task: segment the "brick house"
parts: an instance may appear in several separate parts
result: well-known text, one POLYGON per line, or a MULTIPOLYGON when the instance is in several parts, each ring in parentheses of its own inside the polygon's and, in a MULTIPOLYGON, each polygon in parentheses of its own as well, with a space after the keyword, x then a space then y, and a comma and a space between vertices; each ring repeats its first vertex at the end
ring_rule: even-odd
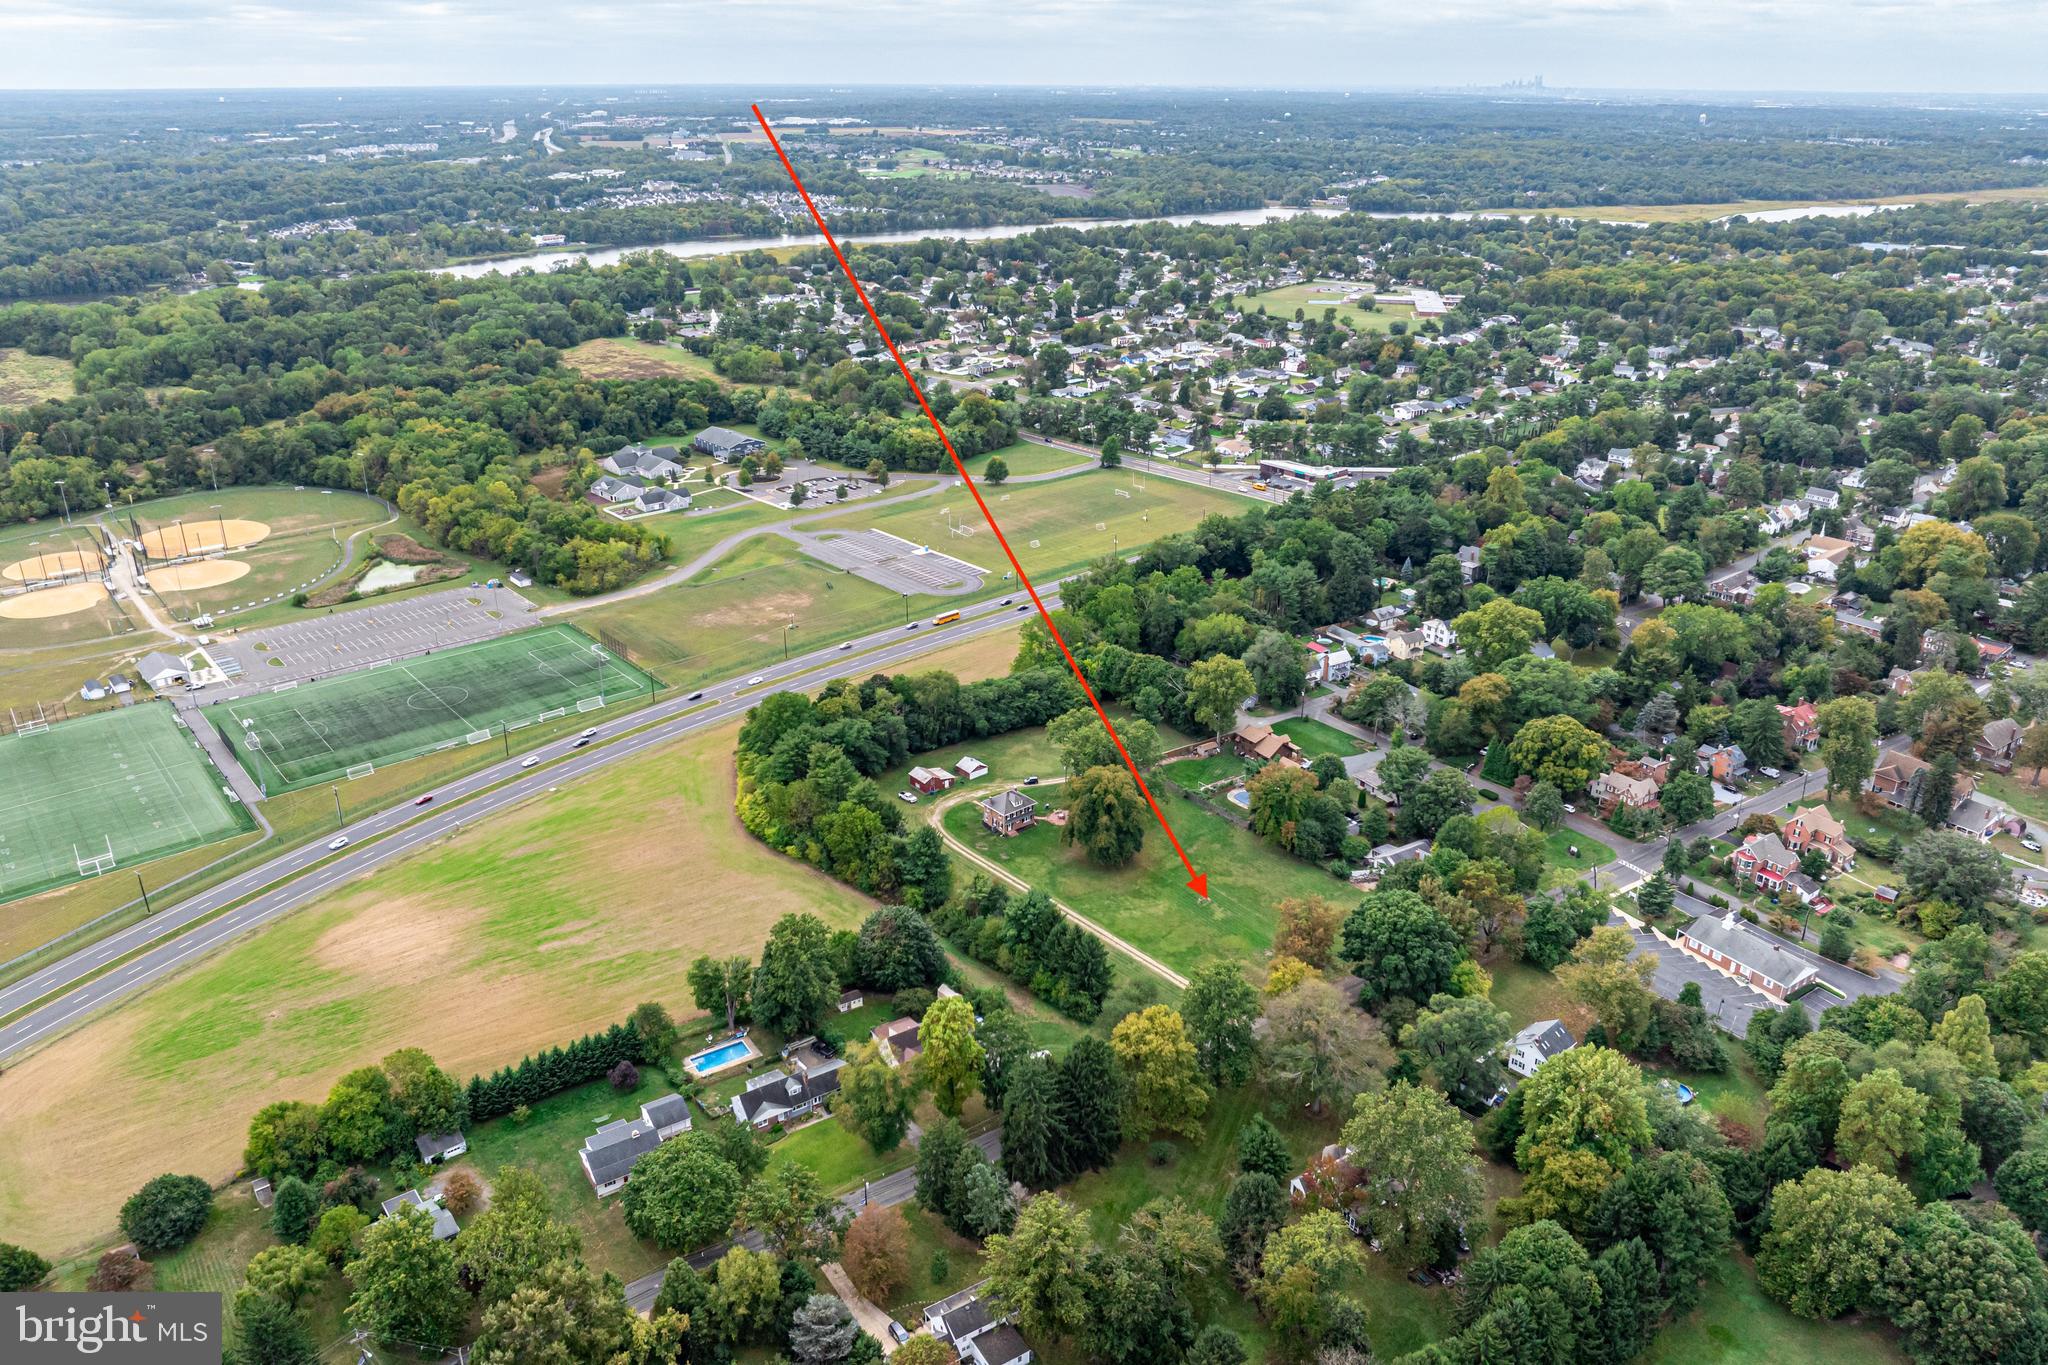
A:
POLYGON ((1787 878, 1798 869, 1798 857, 1777 834, 1758 833, 1750 836, 1733 854, 1732 861, 1736 875, 1769 892, 1775 893, 1782 888, 1787 878))
POLYGON ((1852 869, 1855 863, 1855 853, 1843 825, 1825 806, 1817 805, 1798 810, 1780 832, 1780 839, 1791 852, 1802 855, 1811 848, 1827 854, 1831 870, 1838 873, 1852 869))
POLYGON ((2000 718, 1986 724, 1974 747, 1975 759, 1999 772, 2009 772, 2025 731, 2019 723, 2009 718, 2000 718))
POLYGON ((1590 797, 1601 806, 1603 818, 1611 816, 1616 809, 1624 807, 1634 810, 1650 809, 1658 806, 1659 794, 1657 785, 1647 778, 1623 773, 1618 767, 1594 777, 1588 788, 1590 797))
POLYGON ((1677 937, 1679 947, 1731 974, 1780 1003, 1819 978, 1817 969, 1761 930, 1732 914, 1701 916, 1677 937))
POLYGON ((909 784, 920 793, 931 794, 948 790, 954 781, 954 774, 944 769, 918 766, 911 769, 908 776, 909 784))
POLYGON ((995 833, 1006 836, 1015 835, 1035 823, 1036 804, 1034 799, 1013 788, 989 795, 979 802, 984 827, 995 833))
POLYGON ((1284 761, 1302 765, 1302 753, 1294 741, 1263 724, 1251 723, 1241 727, 1227 736, 1238 757, 1262 761, 1284 761))
POLYGON ((1777 709, 1782 719, 1786 749, 1795 752, 1810 752, 1818 749, 1819 739, 1816 709, 1810 701, 1792 707, 1778 706, 1777 709))

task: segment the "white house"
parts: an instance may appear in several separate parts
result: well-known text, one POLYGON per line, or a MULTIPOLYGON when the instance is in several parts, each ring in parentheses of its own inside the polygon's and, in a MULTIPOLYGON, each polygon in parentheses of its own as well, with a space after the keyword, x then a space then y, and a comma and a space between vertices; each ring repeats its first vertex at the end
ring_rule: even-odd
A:
POLYGON ((1426 647, 1447 651, 1455 648, 1456 636, 1448 622, 1437 618, 1431 618, 1422 623, 1420 631, 1426 647))
POLYGON ((1516 1075, 1525 1078, 1530 1077, 1547 1059, 1573 1048, 1576 1041, 1559 1020, 1554 1018, 1535 1022, 1519 1031, 1509 1042, 1507 1068, 1516 1075))
POLYGON ((586 1139, 578 1157, 598 1197, 603 1198, 624 1187, 637 1160, 664 1142, 691 1129, 686 1100, 673 1092, 643 1104, 638 1118, 618 1119, 604 1125, 586 1139))

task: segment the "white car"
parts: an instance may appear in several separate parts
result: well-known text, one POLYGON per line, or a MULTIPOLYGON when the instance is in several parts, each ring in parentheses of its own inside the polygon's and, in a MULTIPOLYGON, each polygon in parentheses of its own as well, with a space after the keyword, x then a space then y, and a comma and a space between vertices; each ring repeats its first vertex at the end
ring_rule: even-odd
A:
POLYGON ((2043 851, 2043 846, 2040 841, 2031 837, 2022 840, 2022 847, 2028 851, 2038 853, 2043 851))
POLYGON ((330 841, 326 846, 330 851, 338 851, 349 845, 350 841, 349 836, 341 835, 330 841))
POLYGON ((764 683, 765 679, 760 675, 756 675, 748 680, 748 686, 758 686, 764 683))
POLYGON ((522 769, 532 768, 538 764, 541 756, 537 755, 530 755, 523 759, 520 765, 522 769))
POLYGON ((1770 767, 1760 767, 1758 771, 1761 776, 1769 780, 1776 780, 1781 777, 1781 773, 1778 769, 1770 767))
POLYGON ((590 727, 583 731, 579 737, 585 739, 594 738, 598 733, 597 727, 590 727))
POLYGON ((897 793, 898 798, 906 803, 912 804, 916 804, 918 800, 918 796, 915 792, 908 790, 902 790, 897 793))
POLYGON ((1578 812, 1576 805, 1569 803, 1564 803, 1562 806, 1563 811, 1568 814, 1577 814, 1578 812))

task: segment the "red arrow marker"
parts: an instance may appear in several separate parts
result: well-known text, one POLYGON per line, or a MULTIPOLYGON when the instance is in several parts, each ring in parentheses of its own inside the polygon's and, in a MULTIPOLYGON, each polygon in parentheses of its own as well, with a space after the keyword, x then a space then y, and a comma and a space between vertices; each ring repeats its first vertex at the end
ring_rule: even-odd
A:
POLYGON ((1207 877, 1196 871, 1170 825, 1068 647, 923 392, 808 193, 786 153, 757 104, 751 108, 764 133, 879 334, 944 447, 1036 609, 1188 873, 1188 886, 1200 897, 1207 898, 1207 877))

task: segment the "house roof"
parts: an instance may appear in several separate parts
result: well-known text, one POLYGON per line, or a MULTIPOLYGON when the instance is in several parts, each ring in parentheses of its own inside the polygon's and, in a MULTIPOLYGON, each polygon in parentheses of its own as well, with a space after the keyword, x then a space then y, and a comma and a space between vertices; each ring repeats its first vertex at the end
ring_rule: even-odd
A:
POLYGON ((1511 1046, 1515 1049, 1533 1048, 1545 1059, 1575 1047, 1575 1039, 1560 1021, 1554 1018, 1534 1022, 1515 1033, 1511 1046))
POLYGON ((1982 741, 1987 747, 2000 750, 2008 748, 2017 742, 2022 732, 2022 727, 2015 721, 2009 718, 2000 718, 1985 724, 1982 734, 1982 741))
POLYGON ((837 1091, 840 1086, 840 1072, 844 1064, 842 1059, 833 1059, 827 1063, 812 1067, 797 1066, 795 1076, 787 1076, 779 1070, 773 1070, 751 1081, 746 1090, 732 1101, 733 1111, 745 1121, 750 1122, 800 1107, 837 1091))
POLYGON ((942 1311, 941 1317, 948 1337, 956 1341, 963 1341, 985 1330, 994 1323, 995 1319, 984 1300, 977 1296, 968 1298, 964 1303, 942 1311))
POLYGON ((640 1158, 660 1145, 657 1127, 643 1118, 617 1120, 607 1124, 587 1138, 580 1153, 581 1161, 594 1183, 605 1184, 626 1176, 640 1158))
POLYGON ((169 672, 184 675, 189 674, 189 670, 181 659, 161 651, 152 651, 142 656, 137 665, 139 671, 145 680, 151 680, 165 672, 169 672))
POLYGON ((690 1122, 687 1102, 680 1094, 671 1093, 658 1097, 642 1106, 642 1117, 659 1128, 690 1122))
POLYGON ((1788 993, 1817 978, 1819 971, 1785 946, 1732 914, 1702 916, 1683 932, 1687 938, 1730 959, 1760 972, 1781 984, 1788 993))
POLYGON ((1019 790, 1013 788, 992 794, 978 803, 999 815, 1035 812, 1035 800, 1019 790))
POLYGON ((1743 851, 1763 861, 1782 866, 1796 863, 1796 858, 1776 833, 1757 833, 1746 840, 1742 847, 1743 851))
POLYGON ((423 1133, 416 1136, 415 1145, 422 1160, 431 1161, 465 1145, 465 1137, 459 1132, 423 1133))
POLYGON ((971 1344, 971 1351, 986 1365, 1009 1365, 1024 1358, 1030 1351, 1028 1344, 1015 1327, 1006 1323, 999 1325, 976 1337, 971 1344))
POLYGON ((1815 805, 1795 811, 1791 820, 1787 824, 1787 829, 1796 824, 1810 834, 1824 834, 1837 838, 1844 836, 1846 832, 1844 825, 1825 806, 1815 805))

